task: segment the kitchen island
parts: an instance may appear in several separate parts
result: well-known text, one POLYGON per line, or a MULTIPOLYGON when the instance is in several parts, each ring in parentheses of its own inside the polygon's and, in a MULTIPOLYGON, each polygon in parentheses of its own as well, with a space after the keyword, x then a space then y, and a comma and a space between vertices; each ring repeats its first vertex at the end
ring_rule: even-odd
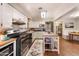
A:
MULTIPOLYGON (((59 51, 59 37, 53 33, 51 32, 52 33, 42 32, 37 32, 34 34, 38 33, 39 35, 42 34, 42 35, 37 37, 33 37, 33 40, 35 38, 34 42, 26 55, 27 56, 42 56, 46 55, 45 52, 46 51, 48 51, 52 53, 53 52, 57 52, 57 54, 58 56, 60 52, 59 51), (52 41, 49 43, 47 42, 52 41), (47 41, 46 39, 47 37, 47 41), (49 39, 50 38, 52 39, 49 39), (48 46, 49 45, 51 46, 48 46)), ((53 54, 52 55, 53 57, 53 54)))
POLYGON ((12 38, 10 39, 5 41, 1 41, 0 39, 0 56, 12 56, 16 55, 16 38, 12 38))

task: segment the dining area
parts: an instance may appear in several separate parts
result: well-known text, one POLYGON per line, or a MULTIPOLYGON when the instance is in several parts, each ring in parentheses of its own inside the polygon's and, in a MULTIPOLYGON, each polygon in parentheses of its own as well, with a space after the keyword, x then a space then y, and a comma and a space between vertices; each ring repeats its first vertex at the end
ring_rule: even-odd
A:
POLYGON ((69 40, 74 41, 72 40, 79 41, 79 32, 73 32, 69 33, 69 40))

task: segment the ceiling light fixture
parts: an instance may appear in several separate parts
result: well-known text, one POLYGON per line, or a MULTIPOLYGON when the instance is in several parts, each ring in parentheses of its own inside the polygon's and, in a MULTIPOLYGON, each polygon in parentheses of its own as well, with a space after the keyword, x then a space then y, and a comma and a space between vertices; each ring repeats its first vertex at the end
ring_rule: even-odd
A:
POLYGON ((47 10, 43 10, 43 8, 41 7, 37 8, 40 10, 41 17, 42 19, 46 19, 47 17, 47 10))

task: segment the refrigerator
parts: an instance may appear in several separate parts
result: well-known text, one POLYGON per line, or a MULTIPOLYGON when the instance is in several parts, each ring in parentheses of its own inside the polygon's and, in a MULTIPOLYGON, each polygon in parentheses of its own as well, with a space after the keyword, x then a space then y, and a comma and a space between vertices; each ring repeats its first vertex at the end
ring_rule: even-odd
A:
POLYGON ((45 22, 45 31, 48 32, 53 32, 54 31, 53 22, 51 21, 47 21, 49 22, 45 22))

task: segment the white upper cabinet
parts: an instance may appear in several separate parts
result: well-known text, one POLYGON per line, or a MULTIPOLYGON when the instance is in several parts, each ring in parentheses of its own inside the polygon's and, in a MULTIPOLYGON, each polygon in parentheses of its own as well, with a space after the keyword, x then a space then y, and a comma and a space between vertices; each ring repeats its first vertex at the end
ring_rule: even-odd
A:
POLYGON ((0 27, 2 23, 2 19, 3 11, 3 7, 1 3, 0 4, 0 27))
POLYGON ((2 14, 1 16, 2 12, 1 14, 2 11, 1 8, 2 10, 1 5, 0 3, 0 27, 1 25, 1 20, 2 14))
MULTIPOLYGON (((25 22, 26 23, 27 23, 27 17, 25 16, 13 7, 6 3, 1 4, 3 5, 0 4, 0 25, 1 27, 1 23, 3 27, 10 28, 12 27, 12 19, 21 20, 25 22)), ((27 26, 28 25, 26 25, 26 26, 27 26)))
POLYGON ((2 7, 3 11, 2 9, 2 17, 3 27, 9 27, 9 29, 12 25, 13 12, 13 8, 7 4, 3 4, 2 7))

